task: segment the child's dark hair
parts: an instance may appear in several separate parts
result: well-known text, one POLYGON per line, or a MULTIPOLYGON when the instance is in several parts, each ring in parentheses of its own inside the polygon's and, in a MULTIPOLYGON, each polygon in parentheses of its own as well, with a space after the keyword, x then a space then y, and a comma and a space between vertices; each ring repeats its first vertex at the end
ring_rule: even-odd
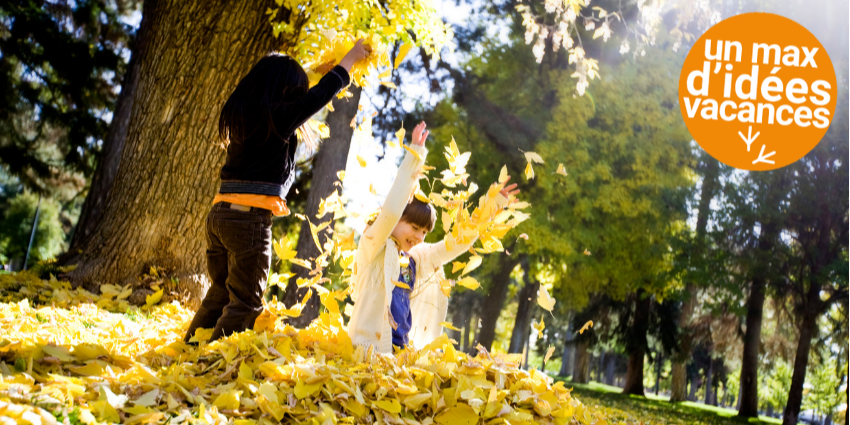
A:
POLYGON ((256 132, 266 132, 263 140, 267 140, 273 135, 285 141, 286 135, 280 135, 274 125, 273 114, 286 114, 294 101, 298 100, 305 96, 309 88, 309 81, 306 73, 296 60, 288 56, 273 53, 260 60, 238 84, 222 109, 219 120, 219 137, 226 143, 241 143, 256 132))
POLYGON ((429 232, 433 230, 436 222, 436 211, 430 203, 425 203, 414 197, 405 208, 400 219, 414 225, 427 229, 429 232))
MULTIPOLYGON (((436 222, 436 211, 432 205, 423 202, 415 198, 405 207, 400 219, 423 228, 427 228, 429 232, 433 230, 436 222)), ((376 220, 380 212, 380 208, 370 214, 366 221, 367 227, 372 225, 376 220)))

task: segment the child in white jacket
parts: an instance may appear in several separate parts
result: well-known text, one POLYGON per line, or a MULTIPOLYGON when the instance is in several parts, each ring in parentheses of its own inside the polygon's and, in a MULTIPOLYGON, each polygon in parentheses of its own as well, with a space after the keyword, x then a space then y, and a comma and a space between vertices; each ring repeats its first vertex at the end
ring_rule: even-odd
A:
MULTIPOLYGON (((436 219, 436 211, 432 205, 418 200, 412 195, 427 153, 424 144, 428 134, 423 121, 413 130, 411 148, 420 158, 408 152, 399 168, 397 176, 377 217, 366 230, 360 240, 355 259, 352 296, 355 305, 347 328, 353 343, 367 346, 372 344, 379 353, 393 354, 393 346, 401 348, 411 343, 415 348, 422 348, 442 333, 441 322, 445 321, 448 299, 440 289, 440 281, 444 279, 443 266, 468 250, 476 238, 465 244, 458 244, 448 251, 445 243, 422 243, 427 233, 433 230, 436 219)), ((503 188, 497 198, 499 209, 508 205, 508 197, 519 192, 513 184, 503 188)))

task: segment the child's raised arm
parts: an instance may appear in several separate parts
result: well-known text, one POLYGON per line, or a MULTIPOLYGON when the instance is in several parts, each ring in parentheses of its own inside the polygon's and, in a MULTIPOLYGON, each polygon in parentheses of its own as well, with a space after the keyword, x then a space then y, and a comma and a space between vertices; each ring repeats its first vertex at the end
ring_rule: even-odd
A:
POLYGON ((427 151, 424 145, 429 132, 425 129, 426 125, 423 121, 413 129, 411 148, 418 155, 408 152, 399 168, 398 173, 375 221, 365 232, 360 241, 359 248, 367 258, 371 260, 377 252, 378 248, 387 240, 398 222, 409 200, 420 173, 427 151))

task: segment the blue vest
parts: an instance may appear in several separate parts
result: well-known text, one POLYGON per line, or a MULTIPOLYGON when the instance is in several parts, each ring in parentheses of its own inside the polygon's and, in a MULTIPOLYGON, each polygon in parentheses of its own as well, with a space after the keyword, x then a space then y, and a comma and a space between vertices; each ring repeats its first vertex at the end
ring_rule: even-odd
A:
POLYGON ((392 299, 390 308, 393 319, 398 326, 392 332, 392 342, 394 346, 401 347, 406 346, 409 340, 409 332, 412 326, 412 317, 410 307, 410 295, 414 287, 416 272, 416 266, 414 260, 410 258, 408 269, 402 268, 399 277, 398 281, 405 283, 411 288, 407 289, 395 286, 392 293, 392 299), (405 277, 405 271, 407 271, 407 277, 405 277))

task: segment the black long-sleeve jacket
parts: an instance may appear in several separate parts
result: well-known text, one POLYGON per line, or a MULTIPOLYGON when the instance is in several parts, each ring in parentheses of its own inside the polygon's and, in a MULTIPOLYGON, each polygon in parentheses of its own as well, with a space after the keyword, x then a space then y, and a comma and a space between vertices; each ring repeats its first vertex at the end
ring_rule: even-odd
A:
POLYGON ((292 107, 288 108, 289 113, 272 114, 277 132, 284 138, 268 137, 265 131, 256 131, 240 143, 232 143, 228 145, 226 162, 221 171, 221 183, 219 194, 235 193, 254 194, 277 196, 284 200, 294 180, 295 156, 298 141, 294 131, 326 105, 339 91, 350 83, 350 76, 342 66, 337 66, 332 69, 292 107))

